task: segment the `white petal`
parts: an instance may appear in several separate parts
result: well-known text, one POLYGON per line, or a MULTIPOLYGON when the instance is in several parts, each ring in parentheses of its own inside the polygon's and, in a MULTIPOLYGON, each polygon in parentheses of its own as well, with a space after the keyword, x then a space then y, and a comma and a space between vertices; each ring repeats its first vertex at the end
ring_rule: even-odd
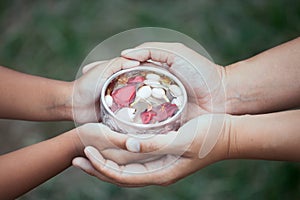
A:
POLYGON ((147 80, 158 81, 160 80, 160 76, 156 74, 147 74, 146 77, 147 80))
POLYGON ((135 109, 131 108, 124 108, 120 109, 116 114, 116 118, 117 117, 123 120, 127 121, 132 122, 134 117, 135 117, 135 109))
POLYGON ((179 107, 183 104, 182 103, 179 98, 175 98, 170 102, 173 104, 174 104, 179 107))
POLYGON ((151 80, 146 80, 148 79, 144 80, 144 84, 152 86, 153 85, 160 85, 160 82, 159 81, 151 80))
POLYGON ((136 93, 137 97, 139 97, 145 99, 149 98, 151 95, 151 87, 149 86, 142 86, 139 90, 138 88, 137 95, 136 93))
POLYGON ((108 95, 107 95, 103 98, 105 98, 105 102, 108 107, 111 107, 113 104, 113 100, 112 96, 108 95))
POLYGON ((153 88, 152 91, 152 96, 155 98, 160 99, 164 98, 165 94, 165 90, 161 88, 153 88))
POLYGON ((170 92, 172 96, 177 97, 182 95, 182 92, 180 88, 176 85, 170 85, 169 88, 170 92))

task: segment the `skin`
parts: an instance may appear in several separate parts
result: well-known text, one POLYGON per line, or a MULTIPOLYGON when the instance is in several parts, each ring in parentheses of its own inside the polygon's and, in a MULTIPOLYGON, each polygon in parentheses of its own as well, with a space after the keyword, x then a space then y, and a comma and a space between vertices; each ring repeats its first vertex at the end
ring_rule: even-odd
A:
POLYGON ((48 140, 26 147, 10 153, 5 154, 0 156, 0 174, 1 178, 0 183, 0 199, 14 199, 61 172, 70 166, 73 158, 79 155, 83 155, 82 150, 84 147, 77 136, 76 131, 73 130, 48 140), (82 146, 81 150, 77 150, 77 146, 82 146))
MULTIPOLYGON (((135 66, 140 62, 131 61, 121 58, 116 58, 114 60, 90 64, 83 69, 84 75, 77 80, 72 82, 64 82, 20 73, 0 66, 0 92, 2 96, 0 100, 0 118, 31 120, 41 121, 50 120, 75 120, 80 123, 98 121, 98 117, 95 113, 95 108, 98 102, 99 96, 92 94, 100 88, 103 81, 114 72, 123 68, 135 66), (102 78, 99 82, 99 74, 103 74, 102 78), (88 71, 91 66, 98 66, 88 71), (109 65, 109 70, 104 71, 109 65), (76 111, 76 116, 72 113, 76 111)), ((84 156, 83 152, 85 145, 91 145, 95 147, 104 154, 110 155, 108 157, 120 163, 132 162, 145 157, 137 156, 132 153, 119 149, 115 144, 121 141, 125 141, 123 135, 112 131, 100 123, 86 124, 50 139, 0 156, 0 199, 14 199, 30 190, 66 169, 72 165, 72 161, 75 157, 84 156)))
POLYGON ((118 146, 122 146, 126 141, 125 135, 112 131, 100 123, 89 123, 47 140, 0 156, 0 199, 14 199, 25 193, 49 179, 58 174, 72 165, 72 161, 75 157, 84 156, 83 152, 86 145, 92 145, 100 151, 108 154, 112 151, 110 158, 121 164, 122 164, 123 160, 134 162, 136 158, 133 153, 129 152, 121 151, 118 146), (122 158, 114 157, 115 154, 122 158))
POLYGON ((96 62, 86 66, 83 70, 84 75, 77 80, 72 82, 67 82, 49 79, 30 75, 14 71, 4 67, 0 67, 0 93, 4 94, 0 100, 0 118, 31 120, 41 121, 58 120, 73 120, 78 123, 95 122, 99 122, 99 116, 94 113, 98 110, 100 92, 94 95, 95 91, 100 91, 101 86, 106 79, 112 74, 117 71, 124 68, 138 66, 140 62, 127 60, 122 58, 116 58, 110 61, 96 62), (87 70, 93 66, 94 70, 87 70), (98 79, 102 73, 102 79, 98 79))
POLYGON ((226 87, 227 95, 228 113, 233 114, 255 114, 286 110, 299 107, 300 101, 300 64, 300 36, 298 38, 261 53, 251 58, 225 67, 226 73, 226 87))
POLYGON ((183 72, 189 73, 190 82, 184 82, 189 94, 189 100, 201 107, 200 116, 189 121, 175 133, 171 132, 165 135, 158 135, 147 140, 136 139, 134 146, 139 148, 134 148, 127 144, 127 149, 136 149, 143 153, 149 152, 163 156, 160 160, 143 163, 132 163, 128 165, 120 165, 106 158, 93 147, 88 147, 84 150, 87 158, 77 158, 72 161, 74 165, 105 181, 123 186, 134 187, 149 185, 167 185, 173 183, 190 174, 212 163, 226 159, 256 159, 294 161, 300 161, 299 153, 300 129, 298 125, 300 117, 300 110, 263 114, 266 113, 298 108, 300 104, 300 53, 300 37, 291 41, 266 51, 249 59, 224 67, 212 63, 195 52, 181 44, 173 43, 145 43, 133 49, 126 50, 121 53, 123 57, 143 62, 149 59, 164 63, 169 67, 172 72, 180 77, 183 72), (212 148, 203 155, 200 150, 206 145, 212 135, 216 135, 215 144, 208 146, 212 148), (203 76, 197 79, 192 76, 196 68, 203 76), (166 164, 175 156, 179 159, 170 166, 166 164), (155 172, 149 172, 156 167, 163 167, 155 172), (188 60, 190 65, 197 67, 192 68, 188 66, 186 60, 188 60), (209 126, 210 122, 214 123, 209 126))
POLYGON ((292 161, 299 162, 300 158, 299 153, 300 129, 298 125, 300 116, 299 110, 260 115, 249 115, 237 116, 217 114, 209 114, 203 115, 188 122, 177 132, 173 132, 163 135, 158 135, 148 140, 141 140, 137 141, 140 146, 140 152, 145 153, 150 152, 155 155, 159 155, 163 156, 161 159, 144 163, 133 163, 125 165, 121 165, 111 160, 106 159, 102 154, 92 147, 86 147, 85 152, 88 159, 82 166, 82 169, 104 181, 126 187, 139 187, 149 185, 169 185, 209 165, 222 160, 235 159, 258 159, 271 160, 292 161), (216 144, 205 158, 199 159, 199 148, 203 143, 206 133, 210 134, 209 127, 209 122, 211 117, 215 118, 214 122, 214 126, 223 126, 220 136, 216 144), (221 119, 225 117, 226 122, 224 127, 221 119), (197 130, 194 129, 195 125, 199 127, 197 130))
POLYGON ((17 72, 7 68, 0 67, 0 91, 1 95, 0 104, 0 118, 2 118, 32 120, 72 120, 72 108, 71 104, 72 90, 72 83, 54 80, 30 75, 17 72))
MULTIPOLYGON (((142 186, 151 184, 168 185, 208 165, 223 159, 242 158, 299 161, 299 156, 294 153, 299 151, 299 129, 296 124, 299 118, 299 111, 287 111, 287 112, 258 115, 233 116, 228 114, 208 114, 198 117, 194 116, 179 130, 182 134, 174 132, 164 135, 159 135, 149 140, 141 140, 135 141, 141 153, 151 152, 151 155, 161 155, 161 159, 144 163, 135 162, 137 158, 133 152, 127 157, 122 155, 126 149, 132 149, 128 143, 128 136, 116 133, 99 124, 88 124, 75 129, 49 140, 0 156, 1 166, 1 188, 5 188, 0 192, 2 199, 8 199, 15 198, 48 179, 70 166, 72 158, 73 165, 77 166, 102 180, 125 186, 142 186), (210 132, 208 123, 212 117, 215 127, 220 127, 217 142, 204 158, 199 159, 199 153, 207 135, 214 135, 214 131, 210 132), (155 172, 146 173, 150 168, 163 167, 163 169, 155 172), (179 158, 172 166, 164 166, 173 158, 179 158), (103 156, 107 150, 113 150, 105 156, 103 156), (83 150, 88 159, 83 157, 83 150), (19 170, 23 173, 13 173, 19 170), (112 170, 112 167, 120 170, 112 170), (135 172, 141 172, 138 176, 135 172), (14 188, 13 191, 6 188, 14 188)), ((180 44, 169 44, 172 51, 178 49, 187 59, 191 59, 202 71, 206 76, 199 80, 199 84, 208 83, 208 88, 201 87, 197 84, 187 86, 193 88, 197 92, 188 92, 192 103, 200 108, 199 114, 210 113, 230 113, 234 114, 255 113, 280 110, 299 106, 299 81, 294 77, 299 77, 299 67, 292 63, 299 63, 299 38, 288 43, 270 50, 251 59, 223 68, 212 63, 180 44), (290 79, 282 78, 282 74, 293 77, 293 86, 288 88, 290 79), (258 74, 262 74, 259 84, 250 81, 256 78, 258 74), (282 54, 291 59, 279 59, 282 54), (280 86, 284 86, 281 92, 276 91, 280 86), (269 74, 275 82, 268 79, 269 74), (250 80, 241 78, 246 75, 250 80), (266 71, 265 67, 273 69, 266 71), (261 93, 261 97, 256 96, 261 93)), ((32 120, 42 120, 73 119, 79 123, 100 120, 95 113, 98 96, 92 95, 102 87, 98 82, 98 75, 108 63, 85 67, 84 76, 72 83, 66 83, 37 78, 17 73, 4 71, 11 78, 6 78, 2 72, 0 91, 6 95, 1 102, 1 117, 32 120), (74 98, 70 101, 71 87, 74 98), (6 89, 8 82, 11 90, 6 89), (24 94, 32 94, 25 98, 24 94)), ((181 66, 176 64, 178 58, 171 54, 160 54, 155 45, 162 47, 168 44, 149 43, 141 47, 137 54, 130 54, 123 51, 123 56, 130 59, 135 59, 142 62, 150 58, 167 63, 174 72, 182 70, 181 66)), ((128 65, 123 64, 111 69, 103 76, 103 80, 115 71, 125 67, 133 67, 132 63, 128 65)))

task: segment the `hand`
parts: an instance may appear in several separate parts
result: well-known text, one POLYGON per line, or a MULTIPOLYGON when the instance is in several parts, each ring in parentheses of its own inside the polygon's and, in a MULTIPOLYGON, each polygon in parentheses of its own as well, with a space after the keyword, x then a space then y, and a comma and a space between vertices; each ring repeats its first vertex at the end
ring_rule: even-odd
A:
POLYGON ((103 61, 95 62, 85 66, 82 71, 83 75, 78 79, 73 82, 73 87, 72 104, 74 122, 75 121, 79 123, 96 122, 100 121, 100 94, 102 86, 107 78, 111 76, 115 72, 125 68, 138 66, 140 63, 137 61, 128 60, 123 58, 116 58, 109 61, 103 61))
POLYGON ((151 42, 149 43, 145 43, 133 49, 127 49, 122 52, 123 57, 143 62, 150 60, 162 63, 168 66, 170 71, 178 77, 183 83, 188 92, 189 101, 198 105, 202 109, 202 113, 226 113, 225 104, 226 104, 225 91, 225 68, 222 67, 216 64, 180 43, 161 43, 151 42))
MULTIPOLYGON (((167 134, 160 134, 148 139, 141 139, 132 146, 140 145, 139 148, 141 153, 150 153, 154 155, 164 156, 157 160, 141 163, 133 163, 125 165, 120 165, 113 161, 106 158, 94 148, 89 148, 84 151, 89 160, 84 160, 75 164, 88 173, 102 180, 122 186, 131 187, 135 187, 149 185, 168 185, 175 182, 188 175, 210 164, 227 158, 229 153, 230 143, 230 136, 231 116, 223 114, 211 114, 207 115, 203 115, 190 121, 183 126, 176 132, 174 131, 167 134)), ((122 143, 124 149, 131 149, 127 139, 127 144, 124 148, 125 141, 123 139, 122 143)))
MULTIPOLYGON (((104 156, 108 159, 120 164, 128 164, 128 163, 158 158, 158 155, 144 154, 138 154, 124 150, 126 142, 129 136, 124 134, 119 133, 111 130, 110 128, 106 126, 101 123, 90 123, 81 126, 77 128, 77 133, 79 137, 82 145, 78 148, 80 152, 84 147, 91 146, 97 149, 104 156)), ((79 157, 74 160, 75 165, 82 160, 86 159, 79 157)))
MULTIPOLYGON (((82 142, 83 142, 86 147, 85 151, 87 155, 91 151, 100 152, 105 159, 110 160, 118 164, 123 165, 133 163, 142 163, 164 157, 166 155, 158 155, 150 153, 145 154, 141 153, 137 154, 123 149, 131 149, 131 151, 137 152, 139 151, 139 147, 133 145, 128 142, 129 135, 121 134, 113 131, 106 126, 100 123, 98 124, 87 124, 82 126, 78 128, 78 132, 82 142)), ((73 160, 73 166, 81 169, 87 173, 94 176, 101 178, 102 180, 109 181, 94 168, 89 160, 83 157, 78 157, 73 160)), ((187 112, 186 120, 189 120, 193 118, 198 115, 201 110, 197 105, 192 103, 188 103, 188 108, 187 112)), ((152 137, 145 134, 143 136, 147 138, 152 137)))

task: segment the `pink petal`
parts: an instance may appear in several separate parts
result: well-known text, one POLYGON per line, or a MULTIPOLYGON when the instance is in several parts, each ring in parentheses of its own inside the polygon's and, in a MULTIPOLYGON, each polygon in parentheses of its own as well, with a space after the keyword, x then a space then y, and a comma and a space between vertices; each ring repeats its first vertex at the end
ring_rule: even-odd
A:
POLYGON ((170 117, 174 115, 178 110, 178 108, 176 104, 166 103, 165 103, 161 106, 164 106, 168 115, 168 117, 170 117))
POLYGON ((130 78, 129 78, 127 83, 129 84, 136 83, 140 83, 144 81, 145 79, 145 77, 143 76, 138 76, 130 78))
POLYGON ((165 103, 153 109, 154 110, 157 112, 157 116, 155 116, 155 120, 159 121, 159 122, 163 121, 172 116, 178 111, 178 107, 175 105, 177 104, 165 103))
POLYGON ((128 85, 113 91, 112 94, 113 99, 115 103, 119 105, 121 107, 129 106, 129 104, 131 104, 133 102, 136 95, 136 89, 134 85, 128 85))
POLYGON ((142 113, 141 112, 141 117, 143 124, 147 124, 151 121, 154 116, 156 116, 156 113, 155 112, 151 110, 152 111, 146 111, 142 113))

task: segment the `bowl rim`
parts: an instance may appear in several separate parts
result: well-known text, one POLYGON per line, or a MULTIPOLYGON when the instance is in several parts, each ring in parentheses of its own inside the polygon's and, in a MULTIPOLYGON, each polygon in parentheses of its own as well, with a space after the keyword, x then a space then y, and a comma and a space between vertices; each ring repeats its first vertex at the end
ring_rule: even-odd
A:
POLYGON ((154 128, 163 126, 168 124, 174 120, 175 118, 175 120, 182 114, 185 109, 187 105, 187 94, 186 90, 184 86, 178 78, 168 70, 162 67, 158 67, 150 65, 144 64, 139 66, 127 69, 123 69, 119 71, 118 71, 109 77, 105 82, 101 90, 100 105, 102 104, 104 108, 113 118, 125 124, 130 126, 134 126, 140 128, 154 128), (160 74, 162 74, 170 78, 179 86, 183 93, 184 100, 182 105, 178 112, 173 116, 164 121, 153 124, 142 124, 129 122, 121 119, 117 117, 114 113, 108 106, 105 101, 105 96, 106 90, 110 83, 114 79, 122 74, 127 73, 132 71, 148 71, 160 74))

